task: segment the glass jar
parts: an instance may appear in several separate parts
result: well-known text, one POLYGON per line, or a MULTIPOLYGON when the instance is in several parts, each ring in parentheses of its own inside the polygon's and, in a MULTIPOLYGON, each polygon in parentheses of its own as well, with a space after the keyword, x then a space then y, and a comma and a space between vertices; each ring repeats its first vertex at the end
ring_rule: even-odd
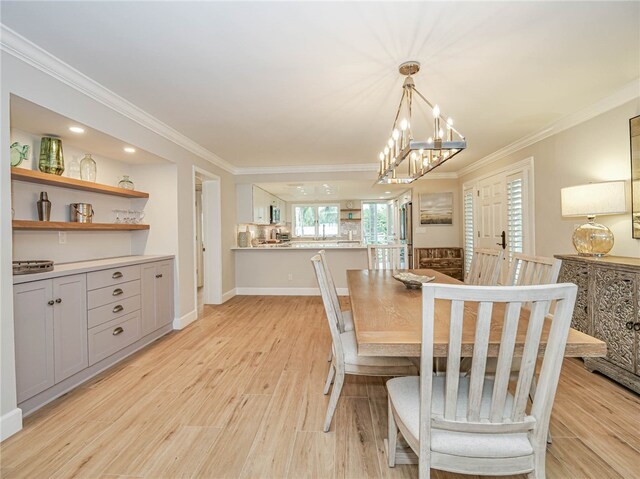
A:
POLYGON ((128 175, 123 175, 122 179, 118 182, 118 187, 129 190, 134 190, 134 184, 130 179, 128 175))
POLYGON ((80 163, 80 171, 82 180, 92 182, 96 182, 97 170, 96 163, 91 156, 91 154, 86 154, 83 158, 80 163))

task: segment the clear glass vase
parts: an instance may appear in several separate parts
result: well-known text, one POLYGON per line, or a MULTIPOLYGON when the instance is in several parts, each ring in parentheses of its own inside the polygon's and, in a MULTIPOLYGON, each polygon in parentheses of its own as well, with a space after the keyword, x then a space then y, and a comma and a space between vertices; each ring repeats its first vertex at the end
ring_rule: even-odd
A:
POLYGON ((122 179, 118 182, 118 187, 129 190, 134 190, 134 184, 131 180, 128 175, 123 175, 122 179))
POLYGON ((80 163, 80 174, 82 180, 92 182, 96 182, 97 170, 96 163, 91 156, 91 154, 86 154, 83 158, 80 163))

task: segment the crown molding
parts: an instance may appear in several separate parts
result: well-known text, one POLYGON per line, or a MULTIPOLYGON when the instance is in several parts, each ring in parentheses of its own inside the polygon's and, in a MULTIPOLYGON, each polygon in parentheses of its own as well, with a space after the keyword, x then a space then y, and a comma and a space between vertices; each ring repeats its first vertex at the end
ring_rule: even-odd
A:
POLYGON ((190 152, 231 173, 235 173, 236 168, 231 164, 171 127, 66 63, 3 24, 0 24, 0 49, 20 60, 52 77, 159 135, 190 152))
POLYGON ((235 175, 241 175, 270 174, 303 173, 316 173, 339 172, 374 172, 378 171, 377 164, 370 163, 364 164, 346 164, 324 165, 303 165, 281 166, 249 167, 239 167, 235 169, 235 175))
POLYGON ((464 176, 551 136, 578 125, 615 108, 640 97, 640 78, 636 78, 612 94, 587 107, 566 116, 548 125, 544 128, 524 137, 459 170, 458 177, 464 176))

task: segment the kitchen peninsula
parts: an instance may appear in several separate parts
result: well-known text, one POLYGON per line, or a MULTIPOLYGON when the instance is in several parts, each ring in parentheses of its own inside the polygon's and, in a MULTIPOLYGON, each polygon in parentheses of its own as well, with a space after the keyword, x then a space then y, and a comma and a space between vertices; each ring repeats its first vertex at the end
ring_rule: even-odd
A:
POLYGON ((309 259, 318 251, 322 249, 326 250, 326 256, 340 295, 347 295, 346 269, 367 269, 367 247, 358 242, 320 241, 303 241, 244 248, 234 248, 236 269, 236 295, 312 295, 318 293, 318 288, 309 259))

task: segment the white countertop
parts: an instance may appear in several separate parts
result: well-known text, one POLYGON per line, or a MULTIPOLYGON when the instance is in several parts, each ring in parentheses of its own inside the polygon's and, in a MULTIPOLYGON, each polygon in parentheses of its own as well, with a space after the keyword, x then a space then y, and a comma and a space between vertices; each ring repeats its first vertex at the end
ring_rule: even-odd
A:
POLYGON ((335 242, 328 241, 324 242, 320 241, 316 242, 310 241, 308 242, 295 242, 275 244, 268 244, 252 247, 235 247, 231 250, 254 251, 302 251, 326 249, 354 250, 364 250, 368 248, 361 243, 335 242))
POLYGON ((164 260, 169 259, 173 259, 174 255, 134 255, 130 256, 118 257, 67 263, 54 264, 54 270, 42 273, 13 275, 13 284, 18 284, 64 276, 117 267, 121 267, 130 265, 164 260))

